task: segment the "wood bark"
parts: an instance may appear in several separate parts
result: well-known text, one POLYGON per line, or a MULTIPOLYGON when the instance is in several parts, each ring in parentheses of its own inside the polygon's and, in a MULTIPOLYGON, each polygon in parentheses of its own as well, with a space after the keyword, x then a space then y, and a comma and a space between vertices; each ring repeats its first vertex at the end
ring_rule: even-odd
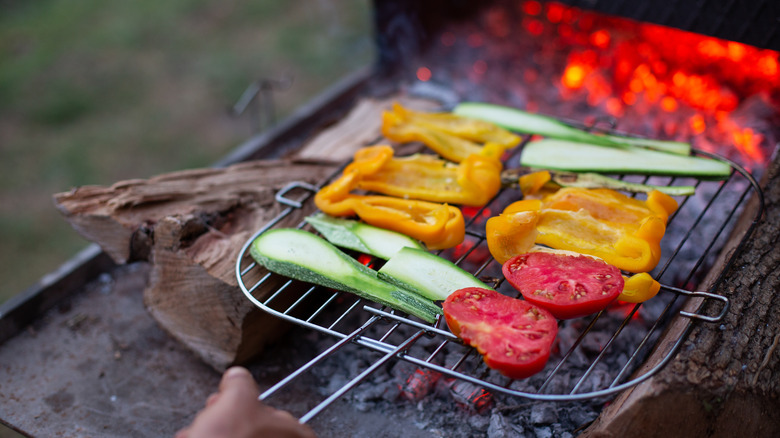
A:
MULTIPOLYGON (((718 323, 697 322, 672 361, 657 374, 646 381, 622 393, 581 436, 586 437, 733 437, 737 436, 766 437, 780 437, 780 316, 780 159, 776 158, 768 169, 764 183, 765 213, 744 247, 736 250, 733 245, 749 226, 750 216, 745 216, 731 242, 733 247, 724 256, 735 255, 735 262, 724 273, 724 279, 713 292, 729 297, 731 305, 724 319, 718 323)), ((687 319, 680 317, 671 326, 667 335, 645 367, 650 367, 667 352, 687 323, 687 319)), ((719 305, 707 301, 702 310, 704 314, 713 315, 720 313, 719 305)), ((701 302, 693 300, 687 304, 689 310, 696 308, 701 302)), ((712 285, 719 272, 713 272, 708 280, 712 285)))
MULTIPOLYGON (((220 169, 203 169, 175 172, 144 180, 123 181, 108 187, 88 186, 55 195, 55 203, 76 230, 88 239, 98 243, 118 264, 145 259, 152 264, 150 281, 144 292, 144 302, 148 310, 165 330, 192 350, 208 364, 220 371, 235 363, 240 363, 261 352, 264 346, 284 332, 282 322, 256 308, 239 290, 234 266, 242 245, 256 231, 281 212, 284 207, 274 200, 277 191, 292 181, 319 183, 335 172, 336 166, 323 164, 303 164, 286 161, 264 161, 243 163, 220 169)), ((293 210, 279 226, 296 226, 314 207, 293 210)), ((302 193, 290 192, 290 198, 300 197, 302 193)), ((260 298, 265 291, 257 291, 260 298)))

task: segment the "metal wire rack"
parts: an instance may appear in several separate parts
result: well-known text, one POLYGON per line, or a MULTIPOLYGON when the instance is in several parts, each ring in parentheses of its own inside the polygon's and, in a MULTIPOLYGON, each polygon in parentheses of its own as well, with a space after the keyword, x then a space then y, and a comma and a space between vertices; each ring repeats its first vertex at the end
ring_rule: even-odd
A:
MULTIPOLYGON (((696 150, 695 154, 728 162, 732 168, 731 176, 725 181, 696 180, 682 177, 642 177, 642 181, 658 185, 695 185, 696 196, 678 198, 680 207, 669 219, 661 263, 651 274, 662 283, 661 294, 646 303, 605 310, 568 326, 579 334, 552 355, 544 371, 518 384, 486 368, 474 349, 461 343, 447 328, 443 320, 429 324, 348 294, 317 286, 307 285, 267 272, 249 257, 249 245, 261 233, 276 227, 295 210, 310 202, 313 194, 337 175, 342 169, 318 186, 301 183, 290 184, 277 194, 277 201, 287 208, 246 241, 236 261, 236 274, 241 291, 254 305, 278 317, 334 337, 337 342, 259 396, 264 400, 348 344, 355 344, 380 354, 377 360, 299 419, 304 424, 391 360, 402 360, 449 377, 472 383, 487 390, 532 400, 573 401, 612 395, 648 379, 669 362, 684 340, 694 321, 718 322, 728 312, 728 298, 706 291, 693 291, 728 238, 729 230, 752 196, 759 200, 753 221, 738 245, 743 246, 763 212, 763 196, 757 182, 750 173, 736 163, 716 155, 696 150), (690 319, 685 330, 657 366, 634 374, 672 317, 678 313, 690 319), (720 311, 714 315, 693 312, 679 311, 685 297, 698 297, 719 302, 720 311), (599 349, 586 355, 579 352, 597 330, 599 349), (588 380, 597 368, 608 370, 609 379, 588 380), (429 348, 412 348, 424 338, 429 348), (587 363, 580 363, 583 355, 588 357, 587 363)), ((499 265, 487 253, 483 220, 520 196, 519 192, 506 187, 488 204, 480 209, 467 210, 467 235, 464 245, 439 253, 479 277, 493 282, 501 293, 516 293, 502 281, 499 265)), ((518 165, 522 144, 504 164, 508 169, 518 165)), ((722 279, 718 278, 709 290, 713 290, 722 279)), ((299 222, 297 228, 306 228, 305 222, 299 222)))

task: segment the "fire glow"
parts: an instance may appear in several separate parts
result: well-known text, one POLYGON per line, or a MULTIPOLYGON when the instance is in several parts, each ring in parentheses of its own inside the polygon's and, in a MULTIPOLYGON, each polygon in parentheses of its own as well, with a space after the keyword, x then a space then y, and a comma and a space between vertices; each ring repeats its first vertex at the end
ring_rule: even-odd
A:
MULTIPOLYGON (((517 5, 511 2, 501 3, 488 9, 480 20, 479 27, 462 31, 445 31, 439 39, 446 58, 461 60, 467 80, 478 87, 482 84, 505 83, 509 97, 495 96, 479 97, 494 100, 507 100, 509 104, 530 111, 588 122, 601 116, 609 116, 620 120, 618 128, 627 132, 659 138, 694 142, 694 147, 736 159, 750 168, 752 163, 764 163, 774 146, 775 134, 766 139, 771 122, 757 125, 739 109, 747 101, 760 100, 776 114, 780 105, 780 66, 778 52, 657 25, 608 16, 550 2, 528 0, 517 5), (524 41, 522 49, 512 48, 511 42, 524 41), (720 148, 725 146, 737 151, 725 153, 720 148), (469 53, 457 52, 459 46, 469 53)), ((418 69, 417 78, 422 81, 437 80, 435 62, 426 61, 426 66, 418 69)), ((442 71, 453 71, 450 65, 442 71)))

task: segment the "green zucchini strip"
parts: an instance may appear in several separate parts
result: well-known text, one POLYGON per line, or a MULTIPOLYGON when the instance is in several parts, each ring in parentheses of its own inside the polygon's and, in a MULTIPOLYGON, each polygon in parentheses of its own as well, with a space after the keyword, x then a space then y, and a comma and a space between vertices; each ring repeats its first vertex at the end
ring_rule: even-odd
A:
POLYGON ((498 105, 476 102, 465 102, 457 105, 453 112, 459 115, 491 122, 506 129, 520 133, 541 135, 545 137, 613 147, 635 147, 651 149, 678 155, 691 155, 691 145, 683 142, 646 139, 605 134, 603 135, 591 133, 564 123, 552 117, 530 113, 514 108, 498 105))
POLYGON ((379 279, 376 272, 360 263, 325 240, 309 232, 296 229, 282 228, 265 231, 253 241, 249 248, 250 254, 258 263, 270 271, 294 279, 352 293, 361 297, 409 314, 431 323, 443 312, 433 301, 379 279))
POLYGON ((444 300, 454 291, 468 287, 491 288, 471 274, 450 261, 441 257, 423 250, 411 248, 403 248, 390 259, 378 272, 380 278, 388 282, 409 290, 433 300, 444 300))
POLYGON ((323 213, 319 213, 306 218, 306 222, 313 226, 323 237, 336 246, 347 248, 387 260, 404 247, 424 249, 423 245, 410 237, 394 231, 388 230, 353 220, 332 217, 323 213))
POLYGON ((607 148, 596 145, 553 139, 543 139, 529 142, 524 146, 520 159, 522 165, 527 167, 578 172, 593 172, 613 174, 636 174, 697 177, 715 179, 727 179, 732 172, 729 164, 718 160, 692 156, 682 156, 638 148, 623 149, 615 148, 607 148))

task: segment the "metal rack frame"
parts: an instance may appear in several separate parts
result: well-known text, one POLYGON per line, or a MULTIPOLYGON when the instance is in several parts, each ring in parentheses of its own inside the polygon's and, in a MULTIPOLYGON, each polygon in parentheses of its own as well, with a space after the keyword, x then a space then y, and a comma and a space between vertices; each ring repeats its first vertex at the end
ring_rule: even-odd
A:
MULTIPOLYGON (((670 298, 659 315, 652 323, 625 363, 606 386, 595 390, 584 390, 583 385, 618 337, 632 321, 643 304, 636 304, 614 328, 613 333, 587 368, 567 392, 551 393, 550 388, 564 365, 597 323, 603 318, 606 310, 594 315, 568 350, 552 357, 541 374, 545 376, 534 392, 512 388, 512 382, 483 366, 475 349, 465 345, 447 329, 442 319, 430 325, 346 293, 310 285, 303 293, 298 292, 301 283, 289 279, 267 296, 259 298, 254 295, 276 274, 266 273, 250 285, 245 282, 260 268, 248 254, 249 246, 256 237, 277 225, 296 209, 302 208, 320 188, 341 172, 342 168, 319 186, 302 183, 291 183, 277 194, 276 200, 287 208, 247 240, 236 261, 236 274, 241 291, 255 306, 278 317, 336 338, 337 342, 281 381, 261 394, 260 399, 264 400, 347 344, 353 343, 381 354, 379 359, 299 419, 304 424, 392 359, 399 359, 453 378, 463 380, 491 391, 532 400, 549 401, 574 401, 614 395, 651 377, 668 363, 682 344, 695 321, 719 322, 728 311, 729 299, 711 292, 723 280, 720 276, 708 291, 690 291, 683 288, 662 283, 662 292, 670 293, 670 298), (637 368, 672 315, 677 312, 680 297, 698 297, 721 302, 721 312, 712 316, 700 313, 703 303, 696 312, 678 312, 689 319, 683 333, 659 363, 639 375, 626 379, 637 368), (433 338, 440 343, 430 354, 413 353, 411 347, 424 337, 433 338), (454 348, 463 350, 457 363, 443 364, 443 352, 454 348), (297 191, 300 199, 290 199, 297 191)), ((727 162, 734 170, 726 181, 696 181, 697 192, 706 186, 715 184, 713 193, 698 216, 686 225, 687 229, 665 263, 654 271, 654 276, 659 280, 676 259, 682 248, 699 225, 709 220, 713 209, 726 209, 720 197, 730 185, 744 185, 736 203, 729 206, 717 230, 681 284, 689 284, 710 253, 717 253, 716 243, 753 192, 757 195, 759 205, 752 223, 739 243, 740 248, 747 241, 764 210, 763 195, 757 182, 749 172, 734 162, 707 152, 695 150, 694 153, 727 162)), ((453 262, 460 265, 477 247, 486 245, 484 231, 475 230, 475 222, 487 207, 483 207, 467 222, 467 238, 475 243, 453 262)), ((472 272, 478 277, 495 260, 489 258, 472 272)), ((671 227, 677 214, 690 197, 686 197, 669 221, 671 227)), ((523 144, 515 150, 513 157, 518 160, 523 144)), ((734 260, 729 257, 724 266, 724 271, 734 260)), ((667 184, 671 185, 678 179, 673 176, 667 184)), ((302 221, 297 228, 307 226, 302 221)))

